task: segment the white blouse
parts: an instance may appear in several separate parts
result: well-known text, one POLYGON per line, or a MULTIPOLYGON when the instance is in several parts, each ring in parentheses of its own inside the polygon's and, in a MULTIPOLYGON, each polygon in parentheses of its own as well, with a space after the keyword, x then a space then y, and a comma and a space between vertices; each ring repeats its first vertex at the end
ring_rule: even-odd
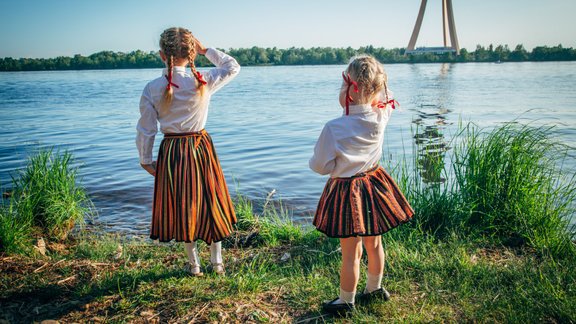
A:
POLYGON ((344 115, 330 121, 325 125, 315 146, 313 155, 309 162, 310 168, 316 172, 323 175, 328 174, 332 177, 350 177, 358 173, 367 171, 379 164, 382 154, 382 147, 385 129, 393 109, 390 104, 383 108, 374 108, 369 104, 363 105, 350 105, 348 116, 344 115))
POLYGON ((140 101, 140 118, 137 124, 136 144, 139 152, 140 164, 151 164, 153 160, 153 147, 155 136, 158 131, 158 122, 162 133, 177 133, 196 132, 204 129, 207 119, 209 102, 212 95, 235 77, 240 72, 240 66, 234 58, 213 48, 208 48, 205 57, 216 66, 206 72, 202 73, 204 80, 208 83, 203 86, 203 94, 196 90, 196 80, 189 68, 177 66, 173 68, 173 75, 172 82, 177 85, 172 87, 173 93, 172 102, 168 109, 161 109, 160 105, 167 85, 167 79, 163 76, 167 74, 167 69, 163 69, 162 76, 149 82, 144 89, 140 101))

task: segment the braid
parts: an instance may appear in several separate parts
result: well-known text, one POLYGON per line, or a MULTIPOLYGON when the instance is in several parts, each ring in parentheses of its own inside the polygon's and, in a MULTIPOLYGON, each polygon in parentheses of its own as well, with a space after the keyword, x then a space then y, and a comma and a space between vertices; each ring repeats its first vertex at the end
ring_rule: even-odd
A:
POLYGON ((385 102, 387 103, 389 102, 389 98, 387 84, 386 80, 383 84, 384 89, 385 93, 385 102))
POLYGON ((168 83, 166 88, 164 92, 162 103, 162 107, 168 107, 171 103, 172 102, 173 90, 171 85, 172 81, 173 71, 173 58, 175 58, 171 55, 167 57, 167 73, 168 73, 166 77, 168 83))
POLYGON ((164 95, 162 103, 162 107, 168 107, 172 101, 173 91, 172 86, 179 87, 172 83, 173 69, 175 59, 188 59, 193 74, 196 80, 196 87, 202 91, 202 85, 205 83, 200 75, 196 70, 194 64, 194 60, 196 56, 196 52, 192 34, 190 31, 184 28, 173 27, 165 30, 160 37, 159 45, 166 58, 167 72, 166 78, 168 82, 164 95))
POLYGON ((196 80, 196 88, 198 89, 200 94, 202 95, 204 91, 204 87, 203 86, 205 82, 202 78, 200 73, 196 70, 195 64, 196 52, 195 45, 193 41, 192 34, 190 34, 189 43, 188 59, 191 71, 196 80))

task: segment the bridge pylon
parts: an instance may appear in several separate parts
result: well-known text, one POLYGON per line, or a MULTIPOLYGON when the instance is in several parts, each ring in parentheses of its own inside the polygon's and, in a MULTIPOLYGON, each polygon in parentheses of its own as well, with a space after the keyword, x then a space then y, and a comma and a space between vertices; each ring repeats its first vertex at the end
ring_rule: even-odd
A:
POLYGON ((418 16, 408 45, 405 54, 416 54, 430 52, 437 53, 439 54, 449 52, 456 53, 457 56, 460 51, 454 19, 452 0, 442 0, 442 9, 443 31, 444 47, 431 47, 415 48, 416 42, 418 38, 427 4, 427 0, 422 0, 420 7, 418 16))

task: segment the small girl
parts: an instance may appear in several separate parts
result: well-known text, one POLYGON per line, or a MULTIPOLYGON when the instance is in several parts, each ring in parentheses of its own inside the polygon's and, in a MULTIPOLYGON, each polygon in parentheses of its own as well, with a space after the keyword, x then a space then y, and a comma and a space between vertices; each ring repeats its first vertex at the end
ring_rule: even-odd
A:
POLYGON ((144 89, 140 102, 140 118, 138 122, 136 142, 139 152, 141 166, 155 178, 151 233, 150 238, 165 242, 171 241, 184 242, 188 260, 185 270, 196 277, 202 274, 195 240, 201 239, 210 245, 212 269, 219 274, 225 273, 221 252, 221 240, 230 235, 236 216, 223 173, 210 136, 204 128, 207 120, 210 97, 239 73, 240 67, 234 58, 213 48, 205 48, 186 28, 169 28, 162 33, 160 39, 160 56, 166 66, 161 76, 148 83, 144 89), (204 74, 196 70, 194 63, 197 54, 203 55, 216 66, 204 74), (158 123, 164 136, 158 151, 157 162, 152 159, 152 151, 158 123), (188 64, 191 72, 185 71, 188 64))
POLYGON ((356 287, 359 279, 359 270, 363 243, 368 256, 367 284, 362 294, 357 297, 358 301, 366 301, 378 297, 385 300, 389 300, 389 293, 381 286, 384 264, 384 253, 380 235, 410 220, 413 215, 413 210, 394 181, 379 164, 382 154, 384 131, 396 103, 388 90, 387 79, 383 66, 373 57, 366 55, 353 57, 343 75, 344 79, 338 100, 345 111, 342 116, 329 122, 324 126, 314 150, 314 154, 309 163, 311 169, 322 175, 331 174, 319 202, 313 223, 317 229, 329 236, 339 238, 342 250, 342 265, 340 275, 340 296, 323 304, 324 311, 335 313, 347 312, 354 308, 356 287))

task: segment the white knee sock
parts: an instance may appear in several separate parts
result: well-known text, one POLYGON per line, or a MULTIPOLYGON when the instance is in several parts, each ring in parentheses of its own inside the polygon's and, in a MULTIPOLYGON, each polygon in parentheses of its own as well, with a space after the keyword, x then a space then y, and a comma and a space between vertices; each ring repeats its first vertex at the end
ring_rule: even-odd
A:
POLYGON ((210 260, 212 264, 222 264, 223 262, 222 254, 221 249, 221 242, 212 242, 210 246, 210 250, 211 254, 210 260))
POLYGON ((355 294, 356 293, 355 291, 349 292, 346 291, 341 288, 340 289, 340 293, 339 297, 335 302, 334 300, 334 304, 340 304, 345 303, 354 304, 355 294))
POLYGON ((364 291, 364 293, 369 293, 381 288, 381 284, 383 275, 382 273, 378 275, 373 275, 368 272, 367 271, 367 276, 366 287, 364 291))
POLYGON ((186 255, 187 253, 189 263, 193 266, 200 266, 200 264, 196 242, 193 242, 189 243, 184 243, 185 247, 186 255))

